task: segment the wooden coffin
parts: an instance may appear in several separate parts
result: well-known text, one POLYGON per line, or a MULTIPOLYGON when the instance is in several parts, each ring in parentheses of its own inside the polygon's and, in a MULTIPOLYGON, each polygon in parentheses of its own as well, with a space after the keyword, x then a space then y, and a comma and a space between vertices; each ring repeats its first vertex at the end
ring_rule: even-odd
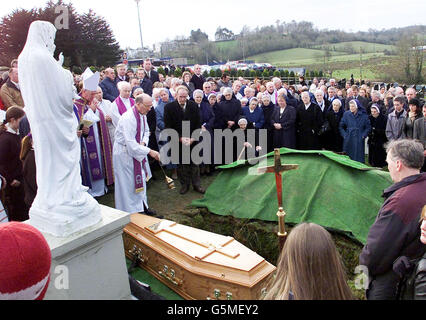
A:
POLYGON ((216 299, 221 300, 258 300, 265 292, 265 288, 270 275, 277 269, 260 256, 232 238, 178 224, 172 221, 159 219, 135 213, 131 218, 131 223, 126 226, 123 233, 125 252, 126 256, 131 259, 138 255, 140 261, 139 265, 185 299, 192 300, 216 299))

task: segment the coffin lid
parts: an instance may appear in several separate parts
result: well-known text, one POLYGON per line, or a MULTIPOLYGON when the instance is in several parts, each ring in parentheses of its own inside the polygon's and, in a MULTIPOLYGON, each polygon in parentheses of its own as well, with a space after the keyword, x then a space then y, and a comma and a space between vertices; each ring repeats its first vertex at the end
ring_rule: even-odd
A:
POLYGON ((266 262, 266 260, 231 237, 221 235, 179 224, 172 221, 153 218, 138 214, 131 216, 131 224, 137 227, 162 242, 195 260, 243 271, 248 272, 260 264, 266 262))

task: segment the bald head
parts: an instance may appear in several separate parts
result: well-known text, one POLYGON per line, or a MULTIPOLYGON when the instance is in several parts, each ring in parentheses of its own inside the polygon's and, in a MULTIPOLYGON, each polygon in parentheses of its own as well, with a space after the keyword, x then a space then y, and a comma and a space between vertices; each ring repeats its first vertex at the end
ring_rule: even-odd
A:
POLYGON ((137 95, 135 99, 135 104, 140 114, 145 115, 151 110, 152 106, 152 97, 147 94, 143 93, 144 94, 137 95))
POLYGON ((105 77, 110 78, 113 82, 115 79, 115 74, 114 69, 110 68, 108 68, 104 71, 105 77))
POLYGON ((414 98, 416 98, 416 90, 413 88, 408 88, 406 91, 406 96, 408 100, 408 101, 414 98))

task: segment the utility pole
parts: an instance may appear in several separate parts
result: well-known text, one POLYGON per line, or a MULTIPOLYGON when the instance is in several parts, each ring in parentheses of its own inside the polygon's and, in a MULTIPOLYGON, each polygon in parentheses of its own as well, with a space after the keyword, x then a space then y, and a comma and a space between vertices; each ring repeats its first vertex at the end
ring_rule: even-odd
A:
POLYGON ((140 37, 142 53, 142 58, 144 58, 144 54, 142 32, 141 22, 140 13, 139 4, 141 0, 135 0, 135 1, 137 5, 138 17, 139 23, 140 37))
POLYGON ((362 47, 360 47, 360 84, 362 81, 362 47))

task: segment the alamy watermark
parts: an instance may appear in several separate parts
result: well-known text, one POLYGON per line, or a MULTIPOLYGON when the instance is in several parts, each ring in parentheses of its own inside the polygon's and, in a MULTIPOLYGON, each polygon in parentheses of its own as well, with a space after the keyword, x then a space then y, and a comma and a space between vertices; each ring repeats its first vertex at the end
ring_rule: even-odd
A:
POLYGON ((216 129, 211 132, 199 129, 195 130, 190 134, 190 121, 183 121, 181 135, 175 129, 165 129, 160 133, 159 140, 162 145, 160 149, 160 157, 163 165, 167 165, 171 163, 178 164, 228 164, 233 162, 238 159, 247 159, 249 164, 254 165, 266 160, 267 146, 267 129, 246 129, 226 130, 216 129))
POLYGON ((55 14, 59 15, 56 18, 54 22, 54 24, 57 30, 68 29, 69 29, 69 9, 67 6, 61 5, 59 5, 55 7, 55 14))
POLYGON ((54 275, 52 275, 54 281, 54 285, 55 289, 60 290, 68 290, 69 288, 69 270, 67 266, 63 265, 59 265, 55 267, 54 271, 54 275))

